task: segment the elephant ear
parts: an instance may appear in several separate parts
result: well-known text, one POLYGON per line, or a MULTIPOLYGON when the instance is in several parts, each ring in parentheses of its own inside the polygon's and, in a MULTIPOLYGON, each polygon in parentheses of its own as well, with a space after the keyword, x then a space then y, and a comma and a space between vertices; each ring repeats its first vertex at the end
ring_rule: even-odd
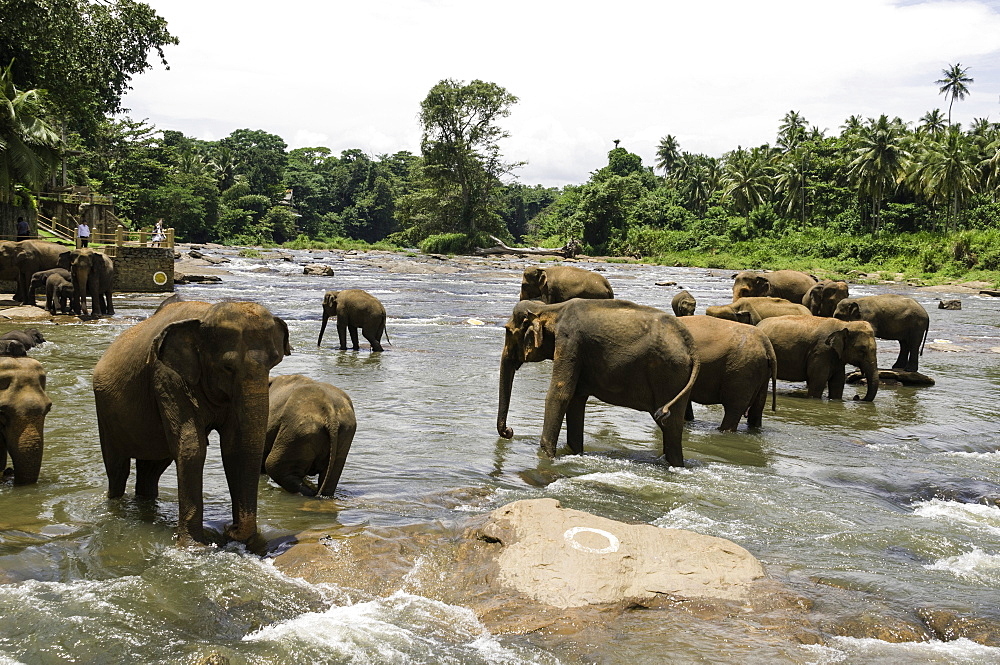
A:
POLYGON ((758 289, 762 296, 768 296, 770 293, 771 285, 767 278, 762 276, 757 276, 755 280, 756 291, 758 289))
POLYGON ((842 315, 837 317, 843 320, 850 321, 854 321, 861 320, 861 315, 860 308, 857 302, 849 302, 845 304, 842 300, 841 305, 842 315))
POLYGON ((199 356, 201 319, 187 319, 172 323, 163 329, 153 342, 150 355, 150 361, 157 360, 175 372, 189 385, 195 385, 199 380, 201 372, 201 364, 199 356))
POLYGON ((846 340, 848 333, 847 328, 842 328, 831 333, 825 341, 825 344, 833 348, 839 358, 843 356, 846 344, 846 340))
POLYGON ((338 298, 339 291, 327 291, 324 296, 323 306, 325 311, 329 312, 328 316, 332 316, 336 315, 337 298, 338 298))
POLYGON ((291 356, 292 348, 290 345, 288 328, 286 322, 279 317, 275 316, 273 317, 276 327, 276 329, 281 331, 283 335, 283 341, 281 347, 284 356, 291 356))
POLYGON ((67 270, 70 270, 71 267, 72 251, 64 251, 58 255, 57 262, 57 267, 67 270))
POLYGON ((533 312, 528 312, 525 317, 522 323, 522 327, 524 331, 523 343, 526 348, 530 348, 536 350, 540 348, 544 341, 544 333, 543 324, 540 317, 533 312))

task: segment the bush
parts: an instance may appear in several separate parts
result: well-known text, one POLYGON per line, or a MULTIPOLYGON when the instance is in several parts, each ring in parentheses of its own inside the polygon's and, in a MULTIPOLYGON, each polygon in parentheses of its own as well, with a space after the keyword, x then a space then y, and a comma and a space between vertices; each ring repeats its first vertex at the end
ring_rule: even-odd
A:
POLYGON ((494 245, 485 234, 481 233, 471 235, 460 233, 448 233, 428 236, 417 245, 425 253, 450 254, 469 254, 477 247, 485 247, 494 245))

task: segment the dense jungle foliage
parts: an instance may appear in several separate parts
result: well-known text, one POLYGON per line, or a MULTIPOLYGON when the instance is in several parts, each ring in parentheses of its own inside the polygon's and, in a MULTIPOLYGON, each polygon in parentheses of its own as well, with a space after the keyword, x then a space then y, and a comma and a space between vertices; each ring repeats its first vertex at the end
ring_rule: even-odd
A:
POLYGON ((518 163, 505 161, 498 144, 507 135, 500 125, 518 99, 494 82, 442 80, 420 101, 421 151, 374 155, 355 148, 335 154, 325 146, 290 149, 282 138, 262 130, 239 129, 219 141, 206 141, 121 115, 121 99, 132 77, 150 67, 145 57, 153 50, 165 66, 163 46, 177 43, 163 19, 145 4, 128 0, 6 0, 0 31, 0 203, 31 205, 35 193, 58 185, 64 168, 68 185, 85 185, 114 198, 119 218, 137 228, 163 216, 181 240, 247 245, 352 246, 371 244, 458 253, 491 243, 490 233, 506 242, 559 246, 572 239, 582 242, 585 252, 710 267, 800 267, 840 274, 851 270, 902 272, 915 276, 1000 278, 1000 124, 977 118, 968 129, 950 121, 952 104, 969 94, 967 69, 953 64, 937 82, 948 104, 948 114, 934 109, 913 123, 898 118, 848 118, 835 134, 812 126, 795 110, 781 118, 773 144, 736 148, 718 157, 684 152, 672 134, 656 145, 656 164, 649 165, 618 143, 585 183, 556 188, 524 185, 515 179, 518 163))

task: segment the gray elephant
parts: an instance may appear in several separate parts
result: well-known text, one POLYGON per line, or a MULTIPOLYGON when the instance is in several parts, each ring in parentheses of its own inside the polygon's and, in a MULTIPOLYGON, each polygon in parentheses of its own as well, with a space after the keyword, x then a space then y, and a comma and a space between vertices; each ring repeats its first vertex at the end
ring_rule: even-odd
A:
POLYGON ((0 421, 0 469, 5 477, 12 477, 15 485, 33 484, 37 482, 41 467, 44 443, 44 419, 53 405, 45 392, 46 374, 41 364, 36 360, 24 357, 0 357, 0 414, 4 415, 0 421), (7 468, 8 454, 13 468, 7 468))
POLYGON ((62 253, 59 257, 59 267, 69 270, 74 291, 72 309, 79 315, 87 315, 87 298, 91 303, 91 312, 94 316, 109 315, 114 313, 112 302, 112 291, 114 275, 113 261, 104 254, 88 248, 81 248, 62 253))
POLYGON ((673 297, 671 304, 672 309, 675 315, 679 317, 684 316, 689 316, 694 315, 696 307, 696 300, 688 291, 682 290, 673 297))
POLYGON ((613 290, 607 279, 598 273, 573 266, 556 265, 527 267, 524 271, 521 285, 520 300, 539 300, 547 304, 559 303, 573 298, 610 299, 614 297, 613 290))
POLYGON ((20 341, 13 339, 0 339, 0 356, 17 357, 25 357, 27 354, 27 350, 20 341))
POLYGON ((670 466, 683 466, 682 435, 685 409, 699 371, 700 362, 692 336, 677 318, 660 310, 621 300, 577 299, 549 305, 532 300, 519 301, 506 325, 505 342, 500 365, 500 387, 497 428, 500 437, 511 438, 514 432, 506 425, 514 374, 526 362, 553 360, 551 382, 546 399, 544 421, 540 445, 544 454, 554 457, 560 429, 565 419, 568 445, 574 454, 583 453, 583 427, 586 402, 591 395, 607 403, 648 412, 660 427, 663 437, 663 454, 670 466))
MULTIPOLYGON (((691 402, 702 404, 723 404, 725 417, 719 427, 720 431, 736 431, 742 416, 746 414, 748 427, 759 428, 762 422, 762 414, 766 404, 769 379, 772 390, 772 411, 775 407, 774 392, 776 388, 777 366, 775 352, 767 336, 758 328, 727 320, 703 315, 684 317, 683 323, 693 338, 702 364, 691 394, 691 402)), ((686 416, 688 420, 693 419, 693 411, 689 404, 686 416)))
POLYGON ((297 374, 274 377, 270 379, 268 425, 264 450, 264 464, 262 470, 287 491, 308 496, 332 496, 339 482, 356 430, 356 420, 353 404, 346 392, 330 384, 319 382, 297 374), (317 485, 313 485, 306 476, 319 475, 317 485))
POLYGON ((16 340, 22 344, 27 351, 41 344, 46 342, 45 338, 37 328, 28 328, 21 330, 12 330, 0 335, 0 340, 16 340))
POLYGON ((173 460, 176 465, 179 510, 178 539, 181 544, 204 542, 202 476, 210 431, 217 431, 232 503, 233 523, 224 534, 232 540, 246 541, 256 534, 258 480, 262 463, 268 411, 268 372, 291 352, 286 323, 259 304, 244 302, 211 303, 191 301, 174 303, 120 334, 109 346, 95 367, 93 379, 100 442, 109 483, 108 498, 121 497, 125 492, 132 459, 136 459, 136 498, 156 499, 159 478, 173 460))
POLYGON ((337 326, 341 350, 347 350, 347 333, 349 329, 354 351, 359 349, 358 330, 360 326, 363 337, 370 343, 372 352, 380 352, 384 350, 380 341, 384 333, 389 343, 386 327, 386 311, 381 302, 374 296, 360 289, 350 289, 339 291, 328 291, 324 294, 322 323, 317 345, 320 346, 329 318, 337 316, 337 326))
POLYGON ((790 315, 811 315, 810 311, 804 305, 793 303, 783 298, 769 297, 744 297, 733 303, 720 306, 706 307, 706 315, 718 318, 755 325, 765 318, 790 315))
MULTIPOLYGON (((30 279, 28 288, 33 298, 39 289, 45 290, 47 280, 52 275, 58 275, 67 280, 71 280, 71 275, 67 269, 57 267, 40 271, 33 274, 30 279)), ((47 301, 46 309, 49 309, 47 301)))
POLYGON ((879 386, 876 343, 874 333, 870 325, 863 321, 845 322, 837 319, 809 315, 773 317, 763 320, 758 326, 770 339, 778 360, 778 379, 792 381, 806 381, 808 397, 820 398, 826 386, 829 390, 829 399, 842 399, 846 376, 845 365, 849 363, 861 369, 867 381, 867 390, 863 401, 872 401, 876 396, 879 386))
POLYGON ((896 294, 884 294, 879 295, 845 299, 839 302, 834 312, 834 317, 841 320, 850 321, 862 320, 871 324, 876 338, 899 341, 900 353, 891 368, 914 372, 918 371, 919 361, 929 328, 929 316, 925 308, 912 298, 896 294))
POLYGON ((794 303, 801 303, 804 295, 818 280, 813 276, 799 271, 789 270, 780 270, 766 273, 742 272, 734 276, 733 297, 733 302, 745 297, 769 296, 783 298, 794 303))
POLYGON ((832 317, 838 303, 849 297, 849 288, 847 282, 825 279, 813 286, 802 299, 802 304, 808 308, 814 316, 832 317))
POLYGON ((14 274, 16 280, 15 301, 27 305, 35 305, 35 295, 29 288, 31 277, 37 272, 58 267, 58 256, 67 250, 66 246, 51 242, 36 240, 26 240, 18 242, 0 241, 0 274, 14 274))
POLYGON ((72 311, 72 302, 74 291, 72 282, 57 272, 48 276, 45 284, 46 302, 46 309, 54 316, 57 310, 65 315, 72 311))

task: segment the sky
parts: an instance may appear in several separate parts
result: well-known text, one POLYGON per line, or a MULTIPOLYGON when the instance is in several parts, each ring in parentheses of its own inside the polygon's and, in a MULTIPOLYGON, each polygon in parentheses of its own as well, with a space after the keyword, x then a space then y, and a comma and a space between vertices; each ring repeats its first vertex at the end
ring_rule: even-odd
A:
POLYGON ((659 139, 671 133, 683 151, 719 156, 735 147, 773 143, 783 115, 795 109, 808 123, 835 135, 849 115, 900 117, 915 124, 930 109, 948 110, 935 82, 949 65, 960 63, 974 80, 968 98, 954 102, 953 120, 968 125, 975 117, 1000 122, 1000 0, 605 0, 507 0, 489 3, 478 0, 148 0, 181 44, 165 48, 169 71, 153 58, 154 68, 135 77, 123 103, 132 117, 200 139, 216 141, 241 128, 267 131, 283 138, 290 148, 327 147, 335 153, 356 147, 373 156, 404 150, 420 153, 419 104, 434 85, 443 79, 492 81, 519 98, 501 125, 511 134, 501 145, 506 160, 527 163, 515 173, 522 184, 560 187, 585 182, 591 172, 605 165, 614 140, 653 166, 659 139))

